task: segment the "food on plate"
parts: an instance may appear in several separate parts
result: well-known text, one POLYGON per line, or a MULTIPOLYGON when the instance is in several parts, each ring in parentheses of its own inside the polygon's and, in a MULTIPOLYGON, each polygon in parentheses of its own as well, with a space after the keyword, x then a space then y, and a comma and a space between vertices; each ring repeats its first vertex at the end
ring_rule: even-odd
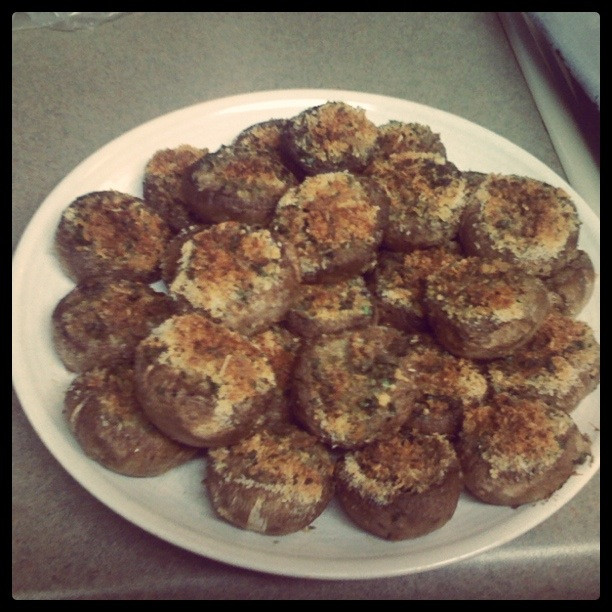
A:
POLYGON ((363 276, 356 276, 334 284, 302 284, 298 291, 298 296, 292 307, 288 310, 285 323, 287 327, 302 337, 309 338, 325 334, 334 333, 349 329, 368 326, 376 322, 376 306, 372 295, 368 289, 363 276))
POLYGON ((214 510, 220 517, 234 525, 244 529, 270 535, 278 535, 292 533, 307 527, 325 510, 333 495, 333 480, 334 460, 329 450, 312 435, 294 426, 282 425, 261 430, 245 437, 232 446, 209 450, 205 486, 214 510))
POLYGON ((377 441, 359 449, 347 452, 337 462, 335 473, 336 493, 341 506, 352 521, 361 528, 379 537, 390 540, 401 540, 419 537, 443 527, 454 515, 463 486, 461 468, 454 448, 443 435, 401 434, 390 438, 377 441))
POLYGON ((95 367, 79 374, 72 382, 65 396, 64 414, 70 429, 86 455, 109 469, 124 475, 138 477, 157 476, 194 458, 198 452, 195 448, 184 445, 172 440, 151 424, 143 412, 136 397, 133 368, 128 363, 109 367, 95 367))
POLYGON ((565 191, 532 178, 513 175, 489 174, 471 194, 470 201, 463 217, 459 236, 466 253, 483 257, 502 259, 514 264, 535 275, 548 276, 566 266, 575 253, 579 234, 580 223, 575 205, 565 191))
POLYGON ((277 388, 284 392, 289 390, 297 357, 300 351, 302 344, 302 339, 283 326, 279 325, 272 325, 266 329, 250 337, 251 341, 262 350, 269 362, 275 373, 277 388))
POLYGON ((299 273, 293 247, 290 242, 278 238, 267 229, 250 226, 229 220, 197 231, 187 231, 187 238, 180 246, 180 255, 173 266, 166 257, 165 269, 169 283, 168 288, 170 294, 181 306, 198 310, 216 322, 221 323, 234 330, 248 335, 256 333, 281 320, 292 303, 298 287, 299 273))
POLYGON ((380 253, 377 266, 372 273, 370 286, 375 297, 380 323, 392 326, 404 331, 417 332, 428 331, 430 327, 424 305, 425 287, 426 280, 429 275, 439 270, 445 265, 459 260, 461 256, 457 251, 456 247, 449 244, 442 247, 434 247, 427 249, 417 249, 407 254, 385 251, 380 253))
POLYGON ((375 124, 368 119, 363 109, 349 105, 343 102, 332 101, 307 109, 291 118, 283 134, 283 148, 287 155, 307 175, 312 175, 340 171, 359 172, 368 164, 374 152, 378 135, 378 130, 375 124))
POLYGON ((156 291, 147 284, 139 281, 109 277, 90 277, 78 283, 56 306, 52 315, 53 339, 55 351, 67 369, 73 372, 80 372, 95 366, 107 365, 120 361, 132 361, 137 344, 154 328, 174 312, 174 302, 164 293, 156 291))
POLYGON ((310 283, 324 282, 329 283, 337 282, 368 271, 375 266, 377 251, 382 239, 387 220, 388 202, 383 193, 369 180, 359 178, 347 172, 331 172, 306 178, 299 186, 291 188, 280 198, 270 227, 277 234, 291 243, 296 250, 303 282, 310 283))
POLYGON ((364 173, 371 178, 384 190, 389 199, 389 221, 384 237, 383 246, 393 251, 410 251, 414 249, 440 246, 455 238, 458 234, 461 218, 466 202, 466 180, 454 164, 439 154, 409 151, 392 154, 386 158, 374 159, 364 173))
POLYGON ((410 379, 401 367, 401 359, 405 354, 410 342, 409 338, 398 330, 389 327, 373 326, 365 328, 322 336, 305 343, 294 374, 295 412, 296 418, 312 433, 331 446, 343 449, 353 449, 382 437, 388 437, 399 430, 409 417, 413 409, 414 390, 410 379))
POLYGON ((184 194, 192 213, 199 222, 217 223, 229 220, 252 224, 267 224, 274 212, 278 200, 288 188, 297 184, 297 180, 294 175, 275 155, 265 155, 240 148, 223 146, 218 150, 204 155, 185 173, 184 194))
POLYGON ((572 419, 565 411, 548 406, 542 401, 535 399, 518 398, 503 394, 497 394, 484 403, 465 410, 463 423, 458 450, 467 490, 479 500, 489 504, 517 507, 521 505, 547 499, 566 482, 576 469, 576 465, 583 462, 590 453, 590 445, 586 437, 581 434, 572 419))
POLYGON ((293 374, 302 343, 302 339, 284 327, 277 324, 257 334, 250 336, 250 340, 263 352, 274 372, 276 380, 276 387, 264 411, 253 427, 254 430, 271 423, 282 422, 288 423, 293 422, 290 397, 293 374))
POLYGON ((143 198, 146 204, 158 213, 166 222, 173 232, 177 232, 194 223, 194 220, 185 201, 183 190, 184 176, 189 167, 209 151, 185 144, 174 148, 168 148, 157 151, 148 161, 145 166, 143 184, 143 198))
POLYGON ((549 315, 529 342, 516 354, 489 363, 487 367, 492 387, 497 392, 503 392, 522 397, 542 400, 552 407, 569 412, 573 411, 582 399, 592 392, 600 383, 600 348, 593 331, 587 323, 554 312, 549 315))
POLYGON ((461 172, 463 176, 466 181, 466 194, 469 199, 473 193, 481 184, 488 176, 488 174, 484 172, 477 171, 471 170, 461 172))
POLYGON ((76 285, 57 305, 52 316, 55 350, 67 369, 78 374, 65 395, 65 421, 86 454, 109 469, 130 476, 153 476, 199 456, 206 464, 204 488, 216 516, 235 526, 262 534, 281 535, 305 529, 324 512, 334 495, 353 525, 388 541, 416 538, 441 528, 453 517, 463 489, 484 503, 513 507, 545 499, 563 485, 591 448, 568 414, 600 383, 600 356, 594 329, 576 318, 591 297, 595 282, 594 262, 577 246, 580 226, 575 205, 564 191, 528 177, 459 169, 449 158, 443 139, 426 124, 391 120, 377 127, 362 109, 332 100, 288 117, 254 123, 213 152, 187 144, 155 151, 144 166, 143 199, 114 190, 87 193, 68 205, 56 232, 58 256, 76 285))
POLYGON ((282 143, 282 135, 284 130, 289 122, 289 119, 272 119, 267 121, 254 124, 241 131, 234 139, 231 144, 231 148, 251 154, 260 155, 269 155, 276 156, 279 160, 283 160, 282 143))
POLYGON ((235 443, 248 433, 258 417, 262 414, 276 387, 276 381, 273 369, 262 351, 247 338, 196 313, 188 313, 171 317, 158 326, 139 345, 136 352, 135 365, 138 397, 144 411, 153 423, 168 436, 182 443, 198 447, 211 447, 235 443))
POLYGON ((429 321, 439 342, 450 352, 459 356, 476 359, 491 359, 512 354, 525 344, 537 330, 550 310, 547 291, 541 280, 502 260, 490 260, 478 257, 467 257, 448 265, 428 277, 426 282, 425 303, 429 321))
POLYGON ((176 274, 181 261, 181 250, 184 243, 194 235, 205 229, 210 227, 210 225, 200 224, 191 224, 177 232, 168 242, 161 260, 161 278, 167 288, 170 285, 176 274))
POLYGON ((240 132, 232 142, 231 146, 234 150, 253 155, 257 155, 270 156, 274 158, 291 171, 300 182, 304 177, 304 173, 294 160, 290 159, 284 149, 283 142, 283 134, 289 123, 289 119, 271 119, 250 126, 240 132))
POLYGON ((170 236, 170 231, 164 220, 138 197, 112 190, 89 192, 75 200, 63 211, 56 233, 55 240, 58 254, 67 274, 76 281, 92 276, 107 275, 151 282, 160 279, 160 261, 170 236))
POLYGON ((429 126, 417 123, 408 123, 392 120, 378 127, 378 135, 373 158, 387 158, 392 154, 414 151, 434 153, 446 158, 446 150, 439 134, 433 132, 429 126))
POLYGON ((405 430, 427 434, 441 434, 453 438, 460 431, 464 407, 482 402, 488 393, 488 384, 481 367, 471 360, 457 357, 449 353, 433 342, 421 342, 412 346, 402 361, 402 369, 409 375, 416 390, 414 400, 414 410, 404 425, 405 430))
POLYGON ((579 249, 567 265, 548 277, 543 279, 545 284, 549 290, 549 295, 553 307, 561 313, 565 315, 574 317, 578 316, 591 297, 594 289, 595 279, 595 272, 593 264, 588 254, 584 251, 579 249))

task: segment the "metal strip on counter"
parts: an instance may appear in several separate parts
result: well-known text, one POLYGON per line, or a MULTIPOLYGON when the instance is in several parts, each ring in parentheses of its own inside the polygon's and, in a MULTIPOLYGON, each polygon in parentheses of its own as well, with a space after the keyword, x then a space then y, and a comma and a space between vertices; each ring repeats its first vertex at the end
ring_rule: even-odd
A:
POLYGON ((567 177, 568 181, 599 217, 600 213, 600 169, 598 160, 589 141, 578 123, 566 96, 561 94, 564 84, 559 76, 559 68, 552 63, 545 47, 523 13, 517 12, 502 12, 499 16, 509 41, 535 101, 567 177))

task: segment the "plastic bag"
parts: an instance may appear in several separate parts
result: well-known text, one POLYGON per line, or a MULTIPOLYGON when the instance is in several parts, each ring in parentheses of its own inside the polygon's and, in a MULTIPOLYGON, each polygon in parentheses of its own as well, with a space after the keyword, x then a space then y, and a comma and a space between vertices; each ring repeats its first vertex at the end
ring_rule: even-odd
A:
POLYGON ((73 31, 83 29, 92 29, 98 25, 118 18, 129 13, 123 12, 17 12, 12 14, 12 31, 27 29, 42 28, 48 28, 65 31, 73 31))

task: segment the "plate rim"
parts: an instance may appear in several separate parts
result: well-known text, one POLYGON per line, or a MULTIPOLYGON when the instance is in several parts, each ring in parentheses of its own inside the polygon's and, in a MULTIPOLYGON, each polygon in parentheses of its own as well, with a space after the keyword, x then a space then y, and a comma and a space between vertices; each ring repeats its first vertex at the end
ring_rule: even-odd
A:
POLYGON ((58 213, 52 205, 58 193, 77 176, 100 158, 137 134, 149 130, 158 123, 167 122, 198 111, 212 113, 246 105, 252 107, 264 103, 272 106, 295 101, 335 99, 378 106, 398 105, 415 109, 428 114, 434 112, 446 121, 480 131, 481 135, 502 142, 511 152, 518 153, 546 173, 555 177, 579 205, 583 225, 588 225, 600 245, 599 218, 583 199, 565 180, 533 155, 499 134, 460 116, 437 108, 397 97, 351 90, 294 88, 296 89, 265 90, 222 97, 185 106, 146 121, 116 137, 89 155, 64 177, 48 194, 33 214, 19 240, 13 256, 13 316, 13 386, 25 414, 40 440, 58 462, 83 488, 111 510, 126 520, 165 541, 197 554, 238 567, 285 576, 326 579, 367 579, 420 573, 461 561, 502 545, 527 532, 551 516, 575 496, 591 479, 599 468, 600 455, 598 451, 591 475, 584 481, 574 481, 573 486, 565 486, 565 495, 547 508, 552 510, 539 520, 525 521, 512 520, 514 528, 508 530, 505 536, 488 543, 484 541, 478 546, 451 558, 434 560, 417 567, 408 567, 398 563, 396 557, 372 560, 333 560, 333 567, 326 562, 312 563, 311 559, 279 557, 271 553, 267 555, 249 550, 246 555, 237 559, 235 545, 220 546, 218 542, 212 542, 217 549, 203 551, 200 546, 190 545, 189 533, 180 539, 164 526, 151 527, 136 517, 129 503, 124 502, 117 508, 117 502, 108 499, 109 495, 102 493, 88 481, 92 466, 85 463, 84 469, 77 469, 85 457, 81 454, 58 457, 43 424, 34 414, 30 405, 38 402, 35 391, 24 383, 16 369, 21 360, 19 336, 19 281, 27 272, 28 255, 33 247, 32 238, 46 219, 45 215, 54 216, 58 213))

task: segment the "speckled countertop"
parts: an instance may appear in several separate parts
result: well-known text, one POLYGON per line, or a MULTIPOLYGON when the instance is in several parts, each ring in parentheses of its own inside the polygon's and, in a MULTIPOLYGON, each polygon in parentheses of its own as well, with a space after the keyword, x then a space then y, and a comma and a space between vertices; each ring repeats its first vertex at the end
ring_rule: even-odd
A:
MULTIPOLYGON (((13 183, 12 230, 14 250, 32 215, 54 186, 82 160, 120 134, 169 111, 214 98, 254 91, 296 88, 320 88, 364 91, 408 99, 454 113, 502 135, 527 150, 564 177, 564 173, 496 13, 133 13, 96 27, 69 32, 47 29, 13 31, 13 183)), ((595 599, 600 593, 600 487, 598 475, 565 507, 530 532, 499 548, 449 566, 419 574, 372 580, 315 580, 270 575, 232 567, 177 548, 132 525, 96 500, 65 472, 38 439, 13 394, 12 427, 12 498, 13 502, 12 593, 18 599, 502 599, 595 599)))

